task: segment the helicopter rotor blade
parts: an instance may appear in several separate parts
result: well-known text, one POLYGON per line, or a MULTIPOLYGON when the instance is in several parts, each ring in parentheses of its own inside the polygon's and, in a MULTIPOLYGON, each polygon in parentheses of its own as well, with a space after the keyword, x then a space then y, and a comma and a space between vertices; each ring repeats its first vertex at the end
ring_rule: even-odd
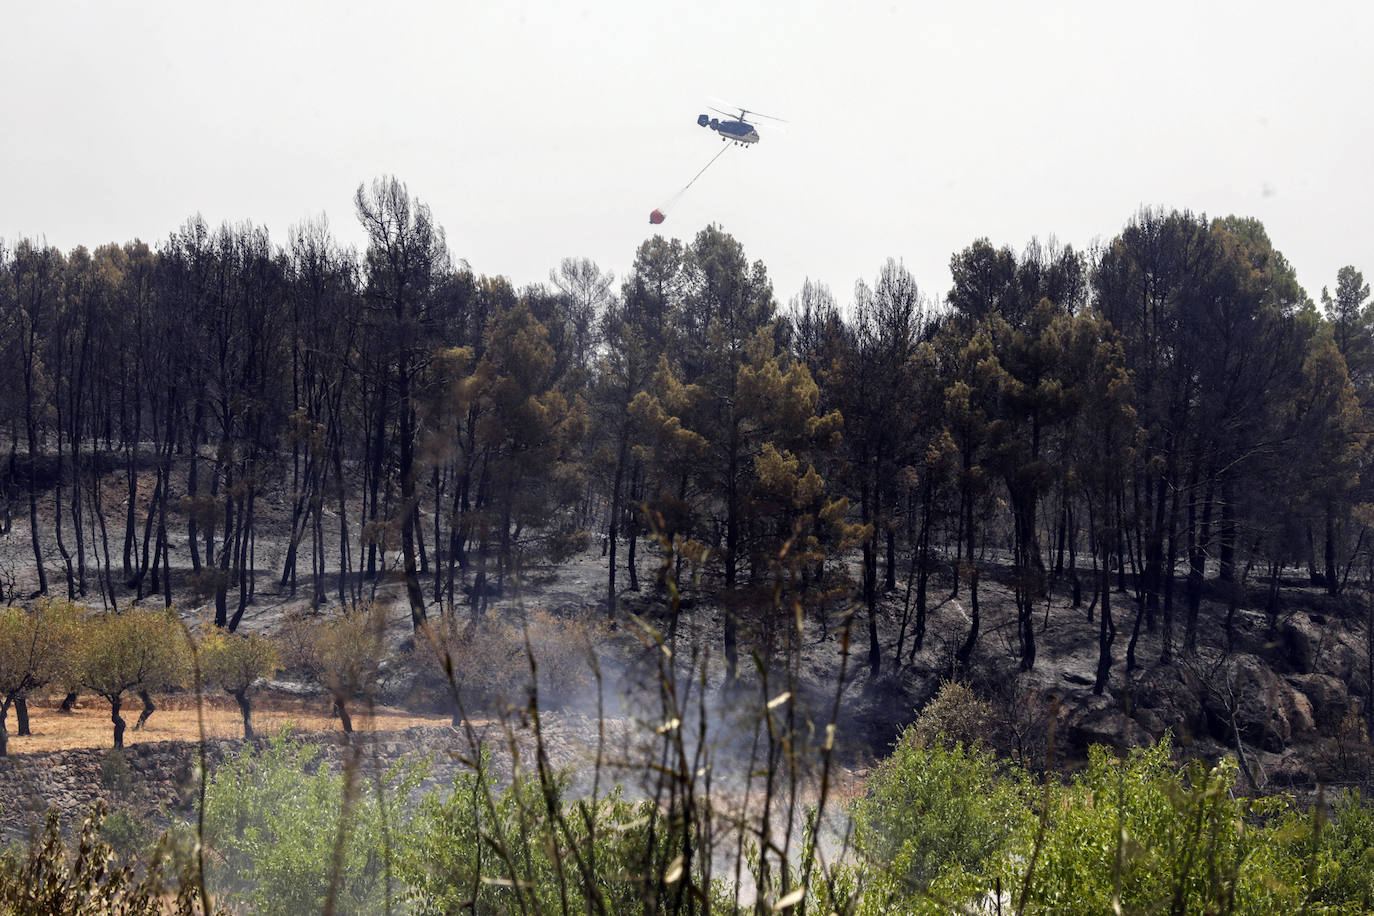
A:
POLYGON ((741 121, 746 121, 747 117, 755 117, 762 118, 781 123, 790 123, 784 119, 764 114, 743 108, 739 108, 734 111, 728 111, 712 106, 707 106, 709 110, 716 112, 741 121))
POLYGON ((754 111, 745 110, 745 113, 753 117, 758 117, 782 123, 790 123, 785 119, 784 119, 754 111))
POLYGON ((749 115, 783 123, 789 123, 784 119, 750 110, 729 100, 714 96, 708 96, 708 101, 713 104, 707 107, 711 110, 744 121, 749 115))

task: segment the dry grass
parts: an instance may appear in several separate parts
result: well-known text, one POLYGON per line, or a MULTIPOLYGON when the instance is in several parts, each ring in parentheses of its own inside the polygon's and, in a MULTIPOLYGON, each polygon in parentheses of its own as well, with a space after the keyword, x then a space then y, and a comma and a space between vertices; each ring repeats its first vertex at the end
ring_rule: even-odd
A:
MULTIPOLYGON (((59 697, 30 703, 31 737, 17 737, 13 711, 6 722, 10 732, 9 754, 15 755, 82 748, 112 747, 112 725, 107 702, 84 694, 72 715, 58 713, 59 697)), ((131 729, 142 707, 136 697, 126 701, 121 713, 131 727, 125 732, 125 746, 158 741, 197 741, 200 735, 194 700, 188 697, 155 697, 156 711, 140 731, 131 729)), ((256 734, 272 734, 288 727, 295 732, 340 731, 339 721, 330 715, 329 701, 261 697, 253 705, 253 723, 256 734)), ((365 709, 352 710, 355 731, 391 730, 449 724, 449 717, 413 715, 390 707, 377 707, 369 714, 365 709)), ((242 722, 237 707, 230 697, 206 696, 203 710, 206 737, 215 738, 242 738, 242 722)))

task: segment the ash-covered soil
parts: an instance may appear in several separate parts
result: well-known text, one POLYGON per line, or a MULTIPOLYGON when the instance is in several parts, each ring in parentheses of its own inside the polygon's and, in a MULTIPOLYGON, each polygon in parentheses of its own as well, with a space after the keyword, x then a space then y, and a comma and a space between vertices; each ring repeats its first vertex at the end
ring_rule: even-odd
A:
MULTIPOLYGON (((463 594, 450 616, 433 604, 429 615, 469 639, 454 649, 454 680, 444 678, 427 643, 415 641, 394 555, 385 556, 385 572, 361 584, 364 595, 388 608, 388 656, 374 700, 413 715, 447 718, 460 709, 472 721, 527 721, 530 680, 525 638, 536 654, 540 706, 572 744, 594 749, 604 735, 598 716, 625 742, 602 756, 605 771, 628 786, 671 719, 693 749, 704 747, 724 786, 731 771, 748 774, 761 763, 760 736, 784 727, 800 760, 799 780, 813 775, 834 724, 834 766, 844 768, 849 792, 953 672, 954 653, 970 626, 967 585, 954 595, 949 576, 932 578, 926 638, 919 651, 913 645, 911 594, 903 577, 880 601, 878 631, 882 663, 876 675, 868 668, 868 611, 847 600, 804 611, 799 631, 790 612, 743 610, 739 679, 730 682, 723 664, 724 605, 714 590, 685 581, 676 602, 657 581, 660 558, 648 538, 639 543, 639 591, 622 590, 615 617, 605 614, 606 561, 595 538, 589 549, 559 564, 530 562, 478 607, 463 594)), ((1112 594, 1117 629, 1109 689, 1097 696, 1091 688, 1098 660, 1098 621, 1089 617, 1090 590, 1074 608, 1066 582, 1055 583, 1036 608, 1036 665, 1021 671, 1009 570, 988 558, 980 587, 981 637, 965 677, 1001 711, 984 740, 1032 767, 1072 767, 1091 742, 1124 748, 1170 735, 1180 756, 1240 755, 1254 791, 1297 790, 1363 779, 1370 760, 1360 721, 1367 693, 1364 611, 1354 602, 1291 585, 1281 590, 1278 626, 1271 634, 1260 588, 1245 594, 1225 631, 1228 603, 1210 593, 1204 601, 1198 653, 1161 667, 1159 631, 1141 627, 1131 672, 1124 664, 1137 610, 1128 593, 1112 594)), ((255 593, 243 616, 243 629, 276 633, 289 613, 331 614, 330 604, 312 610, 305 560, 294 592, 278 585, 286 549, 288 502, 280 496, 263 500, 254 554, 255 593)), ((37 588, 26 516, 16 511, 10 531, 0 537, 0 572, 9 598, 29 596, 37 588)), ((192 587, 183 516, 171 514, 174 605, 193 630, 211 617, 212 605, 192 587)), ((40 509, 40 532, 53 594, 66 588, 48 501, 40 509)), ((300 671, 286 670, 269 686, 267 695, 328 703, 300 671)), ((82 752, 70 760, 52 751, 40 768, 67 787, 86 781, 82 752)), ((64 809, 85 803, 89 793, 66 791, 44 796, 64 809)), ((122 482, 110 480, 103 498, 108 510, 120 508, 122 482)), ((35 771, 22 737, 11 737, 11 752, 35 771)), ((421 749, 432 737, 425 731, 415 740, 397 738, 421 749)), ((110 518, 112 549, 120 521, 110 518)), ((851 578, 857 580, 857 555, 849 561, 851 578)), ((85 600, 100 607, 93 586, 85 600)), ((336 740, 332 730, 309 735, 336 740)), ((141 600, 160 607, 160 594, 141 600)), ((333 573, 327 589, 337 599, 333 573)))

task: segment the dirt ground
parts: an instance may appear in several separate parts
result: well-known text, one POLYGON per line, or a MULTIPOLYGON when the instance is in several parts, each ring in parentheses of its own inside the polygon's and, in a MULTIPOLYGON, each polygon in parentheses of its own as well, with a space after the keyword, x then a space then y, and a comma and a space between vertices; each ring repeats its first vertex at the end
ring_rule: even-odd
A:
MULTIPOLYGON (((140 730, 132 729, 142 704, 135 698, 121 710, 129 726, 124 735, 125 746, 164 741, 197 742, 203 734, 210 739, 243 737, 243 724, 238 708, 230 697, 206 696, 199 715, 192 697, 154 697, 157 709, 140 730)), ((13 712, 7 722, 10 730, 9 754, 16 755, 82 748, 104 748, 112 746, 112 725, 108 703, 100 699, 85 695, 71 714, 59 713, 60 698, 44 698, 30 704, 31 736, 17 736, 13 712)), ((252 718, 255 733, 274 734, 287 730, 298 733, 341 731, 339 720, 330 715, 328 702, 321 699, 306 700, 287 697, 263 697, 253 704, 252 718)), ((399 730, 419 726, 449 725, 448 717, 417 715, 389 707, 356 710, 352 718, 355 731, 399 730)))

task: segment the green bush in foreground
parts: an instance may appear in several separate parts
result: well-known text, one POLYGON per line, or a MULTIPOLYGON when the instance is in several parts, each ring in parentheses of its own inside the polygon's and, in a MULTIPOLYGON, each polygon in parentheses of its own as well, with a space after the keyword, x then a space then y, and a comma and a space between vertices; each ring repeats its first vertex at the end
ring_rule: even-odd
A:
POLYGON ((496 791, 482 773, 460 773, 446 792, 426 794, 404 832, 398 857, 398 874, 407 886, 406 899, 414 914, 530 912, 623 913, 661 912, 654 899, 677 883, 663 880, 673 865, 673 841, 681 836, 665 818, 656 818, 650 802, 631 803, 617 789, 600 800, 565 801, 566 784, 562 776, 545 783, 529 776, 496 791))
POLYGON ((922 747, 906 739, 871 777, 868 796, 855 805, 856 834, 863 857, 850 881, 863 887, 858 911, 884 913, 895 901, 911 912, 949 913, 951 907, 1055 916, 1078 913, 1271 914, 1285 911, 1330 914, 1368 913, 1374 894, 1374 811, 1356 795, 1341 796, 1329 821, 1319 812, 1301 813, 1286 795, 1249 800, 1233 794, 1237 766, 1228 758, 1211 767, 1195 763, 1181 771, 1170 762, 1168 741, 1118 757, 1105 748, 1092 748, 1088 767, 1065 786, 1051 781, 1032 791, 1022 774, 996 771, 996 763, 975 751, 922 747))
MULTIPOLYGON (((205 804, 205 843, 207 847, 207 884, 217 899, 244 906, 259 916, 323 913, 332 888, 337 912, 379 912, 383 911, 393 826, 388 822, 401 814, 384 808, 372 783, 358 766, 350 779, 321 764, 319 748, 278 737, 259 753, 247 750, 226 761, 210 779, 205 804)), ((387 773, 383 778, 383 798, 405 800, 418 779, 418 773, 387 773)))
MULTIPOLYGON (((801 838, 779 873, 746 844, 745 883, 767 888, 763 910, 890 916, 895 913, 1138 914, 1356 914, 1374 911, 1374 809, 1354 792, 1307 813, 1283 795, 1251 800, 1234 795, 1235 764, 1174 766, 1167 741, 1120 757, 1094 748, 1088 766, 1069 782, 1040 782, 975 747, 924 745, 909 733, 869 780, 869 793, 853 806, 856 852, 826 866, 814 833, 801 838)), ((228 759, 209 782, 205 815, 205 860, 214 904, 240 914, 338 913, 732 913, 755 909, 753 898, 733 891, 734 868, 707 869, 732 853, 713 839, 709 806, 685 818, 673 802, 628 801, 618 790, 600 799, 573 798, 565 777, 540 769, 498 785, 482 760, 441 789, 418 792, 419 772, 375 774, 362 756, 341 773, 320 765, 318 750, 280 737, 267 748, 228 759)), ((198 913, 201 897, 193 859, 164 839, 149 858, 122 860, 101 838, 98 808, 74 857, 63 848, 54 820, 29 850, 0 853, 0 913, 198 913)))
POLYGON ((865 860, 882 864, 882 879, 917 889, 957 874, 959 887, 992 886, 997 870, 1015 843, 1034 827, 1030 804, 1033 797, 1028 779, 1019 771, 1001 765, 990 752, 956 743, 953 747, 923 746, 909 730, 889 757, 872 772, 866 796, 858 801, 853 809, 856 845, 865 860))
POLYGON ((1354 796, 1341 797, 1329 822, 1321 811, 1300 812, 1289 797, 1239 798, 1233 791, 1238 767, 1229 757, 1210 767, 1195 762, 1181 771, 1169 761, 1169 743, 1164 741, 1118 758, 1102 747, 1091 750, 1089 767, 1061 792, 1047 793, 1051 810, 1039 856, 1043 863, 1028 881, 1026 913, 1059 913, 1070 907, 1082 912, 1109 912, 1118 905, 1125 912, 1268 914, 1284 912, 1368 914, 1373 886, 1369 865, 1374 843, 1374 823, 1370 809, 1354 796))
POLYGON ((1169 744, 1165 741, 1118 759, 1103 747, 1091 750, 1089 767, 1066 788, 1045 793, 1050 812, 1037 870, 1028 878, 1028 913, 1060 912, 1071 906, 1087 912, 1110 912, 1118 905, 1127 912, 1222 913, 1272 913, 1300 905, 1307 899, 1301 842, 1311 831, 1295 818, 1289 802, 1281 797, 1246 801, 1233 795, 1236 766, 1228 758, 1211 768, 1196 763, 1181 774, 1169 761, 1169 744))
POLYGON ((206 916, 208 911, 191 859, 177 854, 168 836, 160 839, 141 868, 132 861, 117 865, 115 849, 101 837, 105 813, 104 803, 97 802, 82 828, 77 849, 69 852, 62 837, 56 812, 50 812, 43 832, 33 838, 27 851, 7 849, 0 856, 0 913, 26 916, 206 916))
POLYGON ((445 790, 430 790, 414 798, 421 772, 388 773, 381 783, 390 808, 383 810, 373 781, 357 771, 351 791, 348 776, 319 765, 319 749, 278 737, 260 753, 245 751, 227 761, 211 779, 207 792, 205 831, 210 867, 207 883, 219 899, 261 915, 322 913, 333 881, 335 912, 453 913, 561 912, 565 904, 576 912, 655 912, 642 905, 672 883, 664 881, 682 837, 669 818, 656 817, 651 803, 626 801, 618 789, 598 800, 566 800, 566 777, 526 775, 501 788, 489 776, 484 759, 479 769, 460 772, 445 790), (345 843, 336 847, 342 820, 345 843))
POLYGON ((1318 866, 1314 871, 1314 901, 1325 905, 1353 907, 1355 912, 1374 912, 1374 809, 1358 792, 1351 791, 1342 794, 1335 803, 1333 822, 1323 826, 1319 821, 1314 826, 1314 835, 1310 841, 1315 846, 1318 866))

